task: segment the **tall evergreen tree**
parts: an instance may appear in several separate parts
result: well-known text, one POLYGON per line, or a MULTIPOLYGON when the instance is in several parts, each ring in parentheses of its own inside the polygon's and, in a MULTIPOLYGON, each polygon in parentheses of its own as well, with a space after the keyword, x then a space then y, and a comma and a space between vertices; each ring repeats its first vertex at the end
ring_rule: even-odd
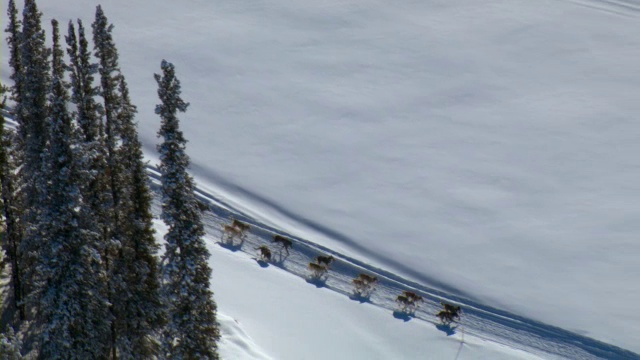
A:
POLYGON ((9 64, 13 71, 11 78, 15 82, 17 82, 17 76, 20 72, 21 67, 20 62, 19 49, 20 45, 19 38, 21 30, 21 22, 18 18, 18 11, 14 0, 8 0, 8 6, 7 13, 9 20, 7 27, 5 30, 9 35, 7 38, 7 42, 9 46, 10 53, 9 64))
POLYGON ((108 261, 106 254, 108 248, 113 246, 111 240, 111 231, 113 210, 107 163, 107 153, 101 128, 101 106, 94 100, 100 89, 94 84, 94 76, 97 72, 97 64, 91 63, 91 55, 82 22, 78 19, 78 29, 77 33, 72 21, 68 23, 67 50, 70 60, 69 69, 72 92, 71 101, 77 107, 74 116, 79 128, 79 140, 78 149, 83 153, 80 157, 81 176, 84 180, 80 188, 83 200, 95 218, 93 231, 99 233, 104 246, 103 255, 105 266, 108 261))
MULTIPOLYGON (((25 0, 25 6, 23 12, 22 30, 20 40, 19 55, 21 70, 18 83, 20 96, 20 100, 17 104, 16 111, 19 126, 24 128, 25 137, 24 162, 24 177, 34 179, 41 167, 41 157, 45 149, 47 138, 46 120, 48 111, 47 104, 47 97, 50 75, 49 59, 50 51, 46 46, 45 33, 41 26, 42 13, 38 10, 35 0, 25 0)), ((27 194, 27 208, 37 203, 37 197, 35 189, 28 189, 27 194)))
POLYGON ((159 87, 158 92, 161 104, 157 105, 155 110, 162 120, 158 136, 164 140, 159 146, 163 203, 162 204, 162 218, 168 227, 164 257, 163 282, 165 295, 169 306, 170 316, 164 343, 167 349, 167 354, 170 359, 218 359, 217 346, 219 331, 216 319, 217 308, 209 288, 211 272, 207 262, 209 255, 203 240, 204 230, 194 191, 193 179, 187 174, 189 159, 185 152, 186 141, 180 129, 177 113, 186 111, 188 104, 182 100, 180 82, 175 76, 174 65, 163 60, 161 64, 162 75, 154 74, 159 87))
MULTIPOLYGON (((122 217, 120 203, 123 198, 123 189, 125 185, 125 170, 119 162, 117 150, 120 140, 118 132, 120 128, 118 121, 119 106, 121 101, 117 91, 121 76, 118 64, 118 53, 112 35, 113 26, 108 21, 100 5, 96 9, 95 19, 92 25, 95 55, 98 60, 98 70, 100 77, 100 94, 103 99, 104 115, 104 139, 106 150, 106 161, 108 174, 107 183, 110 194, 111 208, 109 212, 110 217, 109 226, 110 231, 106 238, 107 244, 105 255, 105 264, 109 277, 109 299, 113 306, 116 290, 121 287, 121 279, 113 275, 114 270, 113 259, 121 253, 120 249, 122 237, 120 221, 122 217)), ((115 307, 110 305, 110 312, 116 321, 112 324, 111 331, 108 341, 111 351, 111 358, 117 358, 117 338, 116 327, 118 316, 115 312, 115 307)))
POLYGON ((96 101, 95 96, 99 93, 99 89, 94 83, 94 76, 98 71, 97 64, 91 63, 91 57, 82 22, 78 20, 78 35, 72 22, 68 23, 68 35, 66 36, 67 50, 71 63, 67 67, 70 74, 72 94, 70 101, 76 105, 75 120, 79 126, 80 146, 84 154, 82 167, 86 171, 83 175, 86 180, 81 189, 84 201, 89 205, 99 225, 99 230, 106 244, 108 239, 111 213, 112 208, 106 159, 107 155, 101 128, 102 124, 101 120, 102 108, 96 101))
MULTIPOLYGON (((8 89, 0 82, 0 241, 1 249, 4 250, 7 256, 4 236, 5 226, 5 210, 4 212, 5 197, 3 193, 3 187, 1 186, 5 177, 5 172, 7 168, 6 164, 8 160, 7 148, 5 146, 4 138, 5 128, 5 121, 4 114, 6 103, 5 93, 8 89)), ((0 273, 2 273, 4 266, 4 259, 0 259, 3 264, 0 265, 0 273)), ((2 257, 1 253, 0 257, 2 257)))
POLYGON ((21 213, 16 190, 16 179, 15 172, 17 167, 16 152, 17 134, 4 132, 4 118, 3 113, 5 109, 5 100, 0 105, 3 109, 0 113, 0 188, 2 207, 2 215, 4 218, 4 234, 2 237, 2 247, 7 258, 6 260, 11 266, 11 273, 9 285, 11 290, 10 295, 11 306, 16 312, 19 320, 25 320, 26 316, 23 295, 21 263, 19 260, 19 247, 22 237, 22 230, 20 218, 21 213))
POLYGON ((36 267, 33 297, 38 301, 36 321, 40 331, 36 333, 40 359, 105 359, 109 350, 103 341, 109 334, 110 319, 105 284, 106 279, 102 262, 102 246, 99 235, 93 231, 91 212, 81 199, 79 169, 77 157, 74 153, 75 137, 71 116, 67 110, 69 98, 64 80, 63 52, 60 47, 57 22, 53 20, 53 45, 52 77, 50 94, 49 145, 43 161, 43 173, 48 179, 43 189, 42 211, 38 223, 38 232, 42 237, 42 251, 36 267))
POLYGON ((68 35, 66 36, 67 50, 70 60, 68 68, 70 74, 71 84, 73 91, 71 99, 77 108, 76 119, 82 134, 84 142, 89 143, 97 140, 101 132, 101 108, 95 100, 95 96, 99 94, 99 89, 94 83, 94 75, 98 73, 98 65, 92 62, 84 27, 81 20, 78 20, 78 33, 76 37, 76 31, 72 21, 69 21, 68 28, 68 35))
MULTIPOLYGON (((8 134, 0 137, 0 147, 4 149, 2 154, 5 158, 0 166, 4 167, 3 175, 0 179, 3 201, 5 205, 3 209, 6 225, 3 246, 11 267, 10 284, 13 304, 20 320, 26 320, 23 291, 23 276, 22 263, 20 259, 19 246, 21 244, 24 232, 21 219, 23 215, 21 210, 20 199, 16 191, 17 186, 14 174, 16 166, 14 159, 17 155, 19 145, 26 136, 26 128, 23 123, 20 116, 15 116, 15 120, 20 124, 18 129, 20 136, 13 136, 8 134)), ((10 0, 8 4, 8 13, 9 21, 5 31, 9 34, 7 40, 10 51, 9 64, 12 70, 11 78, 14 82, 12 87, 13 99, 17 105, 21 103, 21 80, 22 66, 20 54, 21 22, 18 18, 18 12, 14 0, 10 0)))
POLYGON ((102 8, 98 5, 93 28, 95 54, 99 61, 100 89, 104 107, 104 141, 106 145, 106 160, 108 172, 108 186, 110 190, 111 211, 109 239, 113 240, 107 252, 111 308, 114 320, 110 337, 111 357, 132 358, 149 357, 157 353, 159 349, 157 338, 166 317, 160 295, 159 272, 156 257, 157 247, 153 236, 150 193, 148 188, 141 149, 134 120, 136 109, 131 103, 126 83, 118 65, 118 54, 112 35, 113 26, 109 24, 102 8))
POLYGON ((9 47, 9 65, 12 70, 10 77, 14 83, 12 90, 15 103, 21 103, 19 92, 20 88, 19 83, 22 66, 21 63, 20 52, 21 22, 18 18, 18 12, 14 0, 9 0, 7 14, 9 19, 5 32, 9 34, 6 39, 9 47))
MULTIPOLYGON (((120 184, 122 184, 121 177, 124 171, 117 161, 117 148, 119 140, 118 131, 120 128, 118 121, 119 108, 121 101, 118 91, 121 75, 118 63, 118 53, 112 35, 113 26, 108 21, 100 5, 96 8, 95 22, 92 24, 95 54, 99 61, 99 65, 98 69, 100 76, 100 94, 103 99, 105 122, 105 140, 107 149, 108 165, 111 175, 111 185, 113 205, 116 209, 122 197, 120 184)), ((114 215, 115 229, 118 225, 119 217, 117 213, 114 215)))
POLYGON ((152 197, 148 186, 143 157, 142 146, 138 138, 134 116, 137 110, 131 103, 125 79, 121 76, 119 88, 120 102, 118 116, 120 127, 121 146, 118 150, 118 159, 123 168, 129 169, 124 178, 127 185, 123 190, 123 197, 120 203, 119 210, 122 214, 120 225, 121 243, 120 252, 114 259, 113 275, 114 290, 117 295, 114 299, 116 345, 120 358, 126 359, 149 358, 159 353, 159 344, 157 338, 166 321, 166 316, 160 293, 160 274, 156 256, 158 247, 155 241, 152 221, 151 206, 152 197))
POLYGON ((16 188, 16 178, 15 173, 17 166, 15 147, 13 146, 17 140, 15 133, 5 133, 0 139, 0 146, 3 150, 1 155, 4 159, 0 160, 2 168, 2 174, 0 177, 0 185, 2 189, 3 214, 5 223, 4 234, 2 238, 2 247, 7 258, 6 260, 11 266, 11 273, 9 285, 11 292, 10 300, 12 304, 13 309, 15 309, 19 320, 25 320, 26 318, 23 293, 21 263, 19 260, 19 248, 22 237, 22 230, 20 218, 21 210, 18 204, 16 188))
MULTIPOLYGON (((0 85, 0 184, 5 175, 4 174, 6 166, 4 165, 7 161, 7 150, 4 146, 4 142, 1 142, 4 137, 4 131, 5 121, 4 114, 6 103, 6 98, 4 95, 7 89, 5 87, 1 82, 0 85)), ((4 218, 4 202, 2 194, 2 189, 0 186, 0 233, 4 227, 3 216, 4 218)))
POLYGON ((27 297, 33 286, 33 274, 34 264, 40 256, 40 239, 35 228, 40 214, 43 191, 47 178, 43 173, 42 160, 47 142, 48 131, 47 126, 48 107, 47 96, 49 88, 50 76, 49 56, 50 52, 45 43, 45 33, 41 26, 41 15, 34 0, 25 0, 19 49, 21 69, 18 81, 20 100, 16 105, 15 113, 19 128, 18 132, 22 137, 20 141, 22 147, 21 156, 22 165, 19 172, 20 206, 25 210, 21 217, 24 228, 24 234, 20 243, 19 256, 19 261, 22 273, 23 298, 27 297))
POLYGON ((16 103, 21 103, 20 88, 20 77, 22 70, 20 51, 21 27, 21 22, 18 18, 18 12, 14 0, 9 0, 7 13, 9 20, 5 32, 10 35, 6 38, 9 49, 10 56, 9 59, 9 65, 12 70, 10 77, 13 80, 14 84, 12 88, 13 98, 16 103))

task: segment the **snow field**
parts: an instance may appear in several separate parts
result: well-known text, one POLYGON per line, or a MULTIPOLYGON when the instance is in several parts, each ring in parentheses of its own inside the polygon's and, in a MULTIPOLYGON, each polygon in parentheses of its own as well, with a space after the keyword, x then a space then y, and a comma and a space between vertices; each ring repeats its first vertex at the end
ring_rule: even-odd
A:
MULTIPOLYGON (((268 315, 281 317, 279 325, 268 319, 264 332, 268 330, 275 336, 290 339, 284 333, 300 334, 301 322, 309 320, 308 311, 313 313, 343 311, 343 321, 367 322, 359 316, 371 316, 365 312, 355 316, 351 314, 349 308, 339 307, 327 307, 325 295, 340 295, 352 303, 386 312, 385 325, 380 325, 375 329, 386 329, 376 336, 391 336, 387 332, 392 324, 399 323, 408 324, 419 323, 420 328, 426 328, 436 336, 446 336, 466 342, 471 339, 482 344, 500 344, 514 350, 518 356, 539 356, 546 359, 602 359, 606 358, 627 359, 637 359, 638 355, 622 349, 584 337, 574 333, 484 305, 435 289, 426 287, 317 245, 304 239, 296 238, 248 218, 228 204, 221 202, 213 195, 199 188, 195 190, 200 201, 209 207, 204 214, 209 248, 212 253, 211 265, 219 275, 213 277, 214 290, 218 287, 219 276, 224 278, 225 288, 238 284, 238 277, 244 277, 249 270, 256 278, 243 280, 249 288, 256 293, 282 291, 274 294, 270 302, 258 293, 253 296, 237 295, 238 289, 230 290, 229 299, 236 310, 257 307, 249 317, 253 323, 262 316, 268 315), (370 298, 365 299, 354 296, 352 279, 361 273, 377 276, 380 280, 370 298), (449 326, 441 325, 434 315, 441 309, 440 301, 462 305, 463 313, 461 320, 449 326), (412 315, 401 313, 395 298, 405 290, 416 292, 425 300, 412 315), (319 281, 312 278, 307 266, 316 256, 329 254, 335 258, 326 277, 319 281), (231 245, 222 227, 226 224, 231 224, 232 219, 239 219, 251 226, 242 244, 236 238, 231 245), (274 275, 298 284, 301 277, 307 287, 323 292, 317 299, 308 298, 316 295, 301 289, 273 288, 274 275), (288 256, 272 239, 277 234, 292 238, 293 246, 288 256), (273 254, 272 261, 267 263, 260 261, 256 250, 262 245, 270 247, 273 254), (216 270, 216 265, 221 259, 225 262, 234 257, 239 262, 231 269, 216 270), (304 291, 306 300, 301 300, 298 291, 304 291), (292 315, 291 309, 301 312, 292 315), (288 275, 280 274, 282 269, 288 275), (280 329, 274 334, 273 328, 280 329)), ((363 348, 350 348, 348 358, 390 358, 381 355, 386 352, 405 359, 421 358, 433 355, 437 360, 439 351, 416 348, 414 353, 389 344, 384 351, 378 349, 375 354, 370 354, 363 348)), ((159 173, 151 166, 149 172, 157 190, 159 173)), ((310 335, 333 327, 314 326, 310 335)), ((407 346, 411 345, 413 335, 397 343, 407 346)), ((322 354, 306 354, 305 358, 324 358, 322 354)), ((342 326, 341 330, 348 334, 353 334, 342 326)), ((334 353, 331 358, 342 358, 334 353)), ((158 203, 155 211, 160 212, 158 203)))

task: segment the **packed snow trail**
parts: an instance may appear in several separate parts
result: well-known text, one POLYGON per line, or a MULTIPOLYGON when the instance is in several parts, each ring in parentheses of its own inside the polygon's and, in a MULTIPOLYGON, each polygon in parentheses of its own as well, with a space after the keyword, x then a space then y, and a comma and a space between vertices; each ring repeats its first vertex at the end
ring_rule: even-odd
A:
MULTIPOLYGON (((256 248, 265 244, 274 250, 274 260, 267 265, 276 267, 305 279, 312 286, 326 288, 349 297, 356 301, 386 309, 397 318, 388 321, 424 321, 432 324, 446 336, 467 334, 547 358, 590 359, 640 359, 640 355, 618 347, 556 327, 479 303, 462 296, 417 283, 354 258, 346 256, 318 244, 283 232, 273 227, 254 220, 225 200, 202 189, 196 185, 196 196, 207 208, 203 217, 208 237, 218 242, 224 237, 223 226, 231 223, 233 217, 251 225, 249 234, 241 247, 219 244, 233 251, 256 257, 256 248), (366 273, 378 277, 380 281, 369 299, 353 297, 352 279, 360 273, 366 273), (332 255, 336 260, 332 265, 325 281, 309 281, 308 265, 317 255, 332 255), (422 296, 424 301, 412 316, 397 312, 396 297, 406 290, 412 291, 422 296), (434 315, 441 309, 440 301, 461 305, 463 312, 460 321, 450 326, 442 325, 434 315), (271 238, 277 233, 293 240, 293 247, 287 256, 274 245, 271 238)), ((147 165, 154 196, 154 213, 158 217, 160 196, 160 174, 156 166, 147 165)), ((10 113, 4 111, 8 126, 14 128, 17 124, 10 119, 10 113)))

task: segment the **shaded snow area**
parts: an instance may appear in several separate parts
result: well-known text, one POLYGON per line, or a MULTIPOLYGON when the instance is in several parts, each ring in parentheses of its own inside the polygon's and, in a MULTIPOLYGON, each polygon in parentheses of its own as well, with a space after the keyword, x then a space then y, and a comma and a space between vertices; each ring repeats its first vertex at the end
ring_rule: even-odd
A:
MULTIPOLYGON (((157 163, 155 146, 160 120, 152 111, 158 102, 154 77, 163 58, 174 63, 190 110, 181 117, 200 197, 210 207, 205 215, 216 299, 223 331, 221 351, 228 359, 640 359, 640 221, 640 100, 640 0, 426 0, 422 1, 194 0, 124 1, 67 0, 38 2, 46 24, 52 16, 62 22, 81 17, 89 25, 98 2, 115 25, 114 36, 133 102, 138 106, 140 134, 152 165, 157 163), (252 225, 242 248, 219 246, 223 227, 234 216, 252 225), (362 272, 376 275, 381 280, 369 301, 351 300, 351 278, 362 272), (403 290, 413 290, 425 299, 413 317, 394 316, 395 298, 403 290), (337 259, 324 282, 307 282, 309 260, 320 254, 331 254, 337 259), (460 324, 444 329, 434 316, 442 300, 462 306, 460 324), (276 232, 295 240, 288 257, 269 241, 276 232), (255 247, 269 245, 278 259, 268 264, 257 263, 255 247)), ((7 82, 7 47, 2 44, 2 81, 7 82)))

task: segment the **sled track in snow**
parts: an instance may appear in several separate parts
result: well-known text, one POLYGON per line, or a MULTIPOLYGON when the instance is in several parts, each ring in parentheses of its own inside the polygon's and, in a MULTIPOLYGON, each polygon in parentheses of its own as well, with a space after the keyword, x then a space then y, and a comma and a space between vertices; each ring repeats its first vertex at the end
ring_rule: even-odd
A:
MULTIPOLYGON (((252 225, 249 234, 241 247, 232 247, 221 245, 233 251, 255 256, 255 248, 262 245, 269 245, 274 251, 274 260, 270 265, 292 273, 304 279, 308 277, 307 264, 319 255, 331 255, 337 260, 332 264, 326 281, 308 281, 311 286, 323 287, 352 298, 356 301, 386 309, 398 319, 389 318, 389 321, 424 321, 432 324, 447 335, 454 335, 461 330, 473 336, 532 353, 544 358, 640 360, 640 355, 630 351, 550 325, 479 303, 464 297, 409 280, 385 270, 374 267, 362 261, 341 254, 315 243, 292 235, 252 219, 223 199, 200 188, 196 185, 196 197, 209 208, 203 214, 207 236, 216 240, 223 239, 222 226, 231 222, 232 217, 252 225), (351 280, 361 272, 377 276, 380 280, 375 290, 369 299, 361 299, 353 298, 351 280), (413 316, 400 315, 394 312, 397 308, 394 298, 406 289, 422 296, 424 301, 413 316), (460 305, 463 311, 460 322, 449 327, 440 325, 434 314, 441 309, 440 301, 460 305), (293 246, 288 257, 277 249, 271 240, 276 233, 293 239, 293 246)), ((156 166, 146 165, 154 195, 154 209, 157 215, 160 198, 160 174, 156 166)), ((9 128, 15 128, 16 124, 10 118, 10 114, 3 110, 9 128)), ((332 237, 330 232, 324 231, 328 237, 332 237)))

